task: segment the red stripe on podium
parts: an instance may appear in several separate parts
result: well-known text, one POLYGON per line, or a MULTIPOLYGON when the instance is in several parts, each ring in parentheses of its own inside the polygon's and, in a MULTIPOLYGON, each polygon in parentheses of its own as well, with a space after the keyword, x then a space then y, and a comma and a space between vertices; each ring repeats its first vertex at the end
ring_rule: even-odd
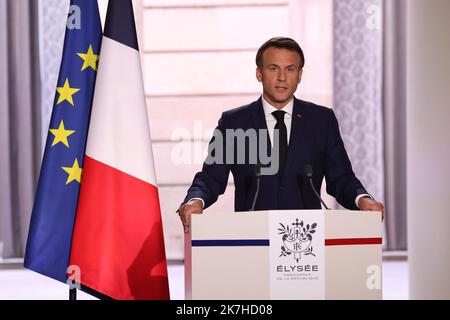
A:
POLYGON ((352 245, 375 245, 382 244, 382 238, 348 238, 344 239, 325 239, 325 246, 333 246, 352 245))

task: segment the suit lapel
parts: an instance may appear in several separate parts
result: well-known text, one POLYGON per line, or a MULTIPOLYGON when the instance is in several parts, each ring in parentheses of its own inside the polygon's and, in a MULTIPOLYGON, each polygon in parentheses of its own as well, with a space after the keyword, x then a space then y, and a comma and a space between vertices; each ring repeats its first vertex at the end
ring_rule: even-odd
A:
POLYGON ((255 128, 258 139, 258 160, 259 158, 259 151, 261 144, 265 140, 267 143, 267 155, 270 156, 271 154, 271 144, 270 139, 268 133, 267 124, 264 111, 262 104, 262 99, 261 97, 254 103, 254 107, 251 113, 252 120, 253 124, 254 129, 255 128), (265 138, 261 143, 260 138, 260 130, 265 130, 266 134, 264 136, 265 138))

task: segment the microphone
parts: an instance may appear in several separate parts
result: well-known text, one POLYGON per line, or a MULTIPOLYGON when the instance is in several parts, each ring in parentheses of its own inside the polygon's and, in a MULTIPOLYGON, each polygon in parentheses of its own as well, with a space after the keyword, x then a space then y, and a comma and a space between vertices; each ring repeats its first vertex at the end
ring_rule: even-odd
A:
POLYGON ((304 176, 302 174, 298 174, 300 175, 297 175, 297 184, 300 190, 300 195, 302 202, 304 206, 304 209, 308 209, 308 207, 305 201, 304 192, 303 193, 304 187, 304 176))
POLYGON ((257 163, 255 168, 256 182, 256 190, 250 211, 254 211, 255 205, 258 198, 260 186, 261 167, 261 164, 257 163))
POLYGON ((306 164, 304 167, 304 172, 307 178, 309 179, 310 185, 317 198, 318 198, 326 209, 329 210, 329 209, 323 200, 320 196, 320 195, 315 188, 312 180, 313 172, 312 166, 310 164, 306 164))

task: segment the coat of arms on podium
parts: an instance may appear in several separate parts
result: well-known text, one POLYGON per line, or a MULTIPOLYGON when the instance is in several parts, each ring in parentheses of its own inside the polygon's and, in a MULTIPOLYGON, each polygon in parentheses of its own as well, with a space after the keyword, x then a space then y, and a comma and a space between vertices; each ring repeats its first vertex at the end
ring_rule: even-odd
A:
POLYGON ((298 263, 301 258, 301 254, 315 256, 312 245, 313 235, 316 231, 317 223, 313 223, 312 225, 304 224, 303 220, 299 222, 298 218, 292 223, 292 227, 288 224, 284 225, 280 223, 281 228, 278 229, 279 233, 282 237, 283 244, 281 247, 281 252, 280 256, 289 256, 293 254, 294 260, 295 258, 298 263))

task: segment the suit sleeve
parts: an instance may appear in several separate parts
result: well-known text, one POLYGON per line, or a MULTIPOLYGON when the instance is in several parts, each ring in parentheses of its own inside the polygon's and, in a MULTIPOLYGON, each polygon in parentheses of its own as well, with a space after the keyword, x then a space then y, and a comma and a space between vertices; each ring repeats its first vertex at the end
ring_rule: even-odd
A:
POLYGON ((223 194, 227 186, 230 169, 230 165, 226 165, 226 143, 225 139, 226 125, 226 115, 223 113, 215 130, 214 135, 209 144, 208 149, 208 156, 204 163, 201 171, 196 174, 183 202, 184 203, 193 198, 202 198, 205 204, 204 209, 210 206, 217 201, 219 195, 223 194))
POLYGON ((325 175, 327 186, 327 191, 330 195, 334 196, 339 203, 346 208, 352 210, 359 210, 355 203, 355 200, 358 195, 368 193, 362 184, 355 175, 353 171, 352 166, 345 148, 339 129, 337 120, 333 111, 330 109, 328 120, 327 142, 326 153, 325 175))

